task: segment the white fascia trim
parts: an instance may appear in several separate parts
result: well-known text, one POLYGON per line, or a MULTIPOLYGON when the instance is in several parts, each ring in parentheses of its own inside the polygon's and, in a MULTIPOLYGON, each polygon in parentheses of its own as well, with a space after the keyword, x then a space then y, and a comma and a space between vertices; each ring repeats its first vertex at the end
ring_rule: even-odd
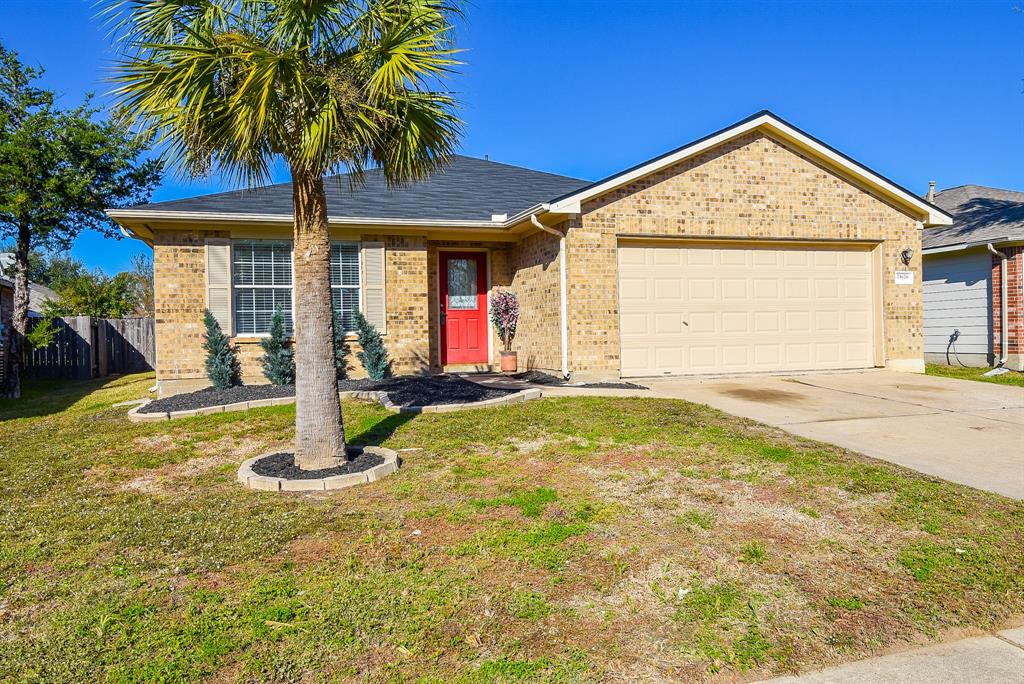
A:
POLYGON ((977 248, 984 248, 988 245, 998 246, 1011 244, 1015 241, 1007 237, 999 238, 974 242, 928 248, 922 250, 922 255, 960 251, 977 248))
MULTIPOLYGON (((106 210, 109 217, 120 220, 144 219, 153 221, 162 220, 204 221, 250 223, 268 223, 293 224, 292 214, 264 214, 137 210, 106 210)), ((499 222, 462 220, 432 220, 385 218, 342 217, 328 216, 328 225, 393 226, 492 229, 506 229, 510 221, 499 222)))
POLYGON ((628 173, 612 177, 606 181, 549 204, 549 211, 553 213, 580 213, 582 202, 634 181, 714 147, 757 128, 766 128, 794 141, 833 163, 850 174, 882 189, 917 209, 928 218, 924 221, 928 225, 952 225, 952 219, 916 197, 883 178, 854 163, 784 122, 768 114, 763 114, 725 130, 718 134, 682 148, 673 153, 638 167, 628 173))

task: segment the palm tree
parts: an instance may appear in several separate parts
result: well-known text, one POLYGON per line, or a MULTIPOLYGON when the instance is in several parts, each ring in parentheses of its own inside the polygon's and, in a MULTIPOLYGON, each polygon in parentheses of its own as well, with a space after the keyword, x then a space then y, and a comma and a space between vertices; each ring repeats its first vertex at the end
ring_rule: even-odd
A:
POLYGON ((103 0, 103 12, 124 50, 115 75, 117 102, 138 130, 155 132, 171 164, 186 175, 201 176, 216 170, 237 183, 253 186, 269 182, 273 164, 283 161, 290 171, 293 187, 296 366, 296 465, 307 470, 335 466, 347 457, 335 375, 329 266, 330 243, 323 176, 345 170, 356 183, 367 167, 378 166, 391 186, 401 185, 425 177, 449 161, 461 131, 454 97, 439 87, 456 65, 452 26, 460 10, 446 0, 103 0))

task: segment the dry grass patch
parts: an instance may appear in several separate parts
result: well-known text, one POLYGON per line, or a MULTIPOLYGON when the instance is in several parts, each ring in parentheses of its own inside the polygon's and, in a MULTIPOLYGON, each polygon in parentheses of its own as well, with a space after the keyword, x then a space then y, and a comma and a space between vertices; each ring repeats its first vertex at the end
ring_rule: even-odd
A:
POLYGON ((344 404, 349 439, 404 449, 400 473, 372 485, 334 493, 286 496, 247 491, 234 483, 234 464, 292 438, 293 407, 276 407, 155 424, 131 424, 112 403, 143 395, 152 378, 138 375, 104 383, 39 385, 21 403, 0 402, 0 471, 10 485, 0 508, 0 681, 69 681, 438 681, 749 680, 1002 624, 1024 613, 1024 504, 931 479, 685 402, 586 398, 547 400, 498 409, 428 416, 394 416, 371 404, 344 404))

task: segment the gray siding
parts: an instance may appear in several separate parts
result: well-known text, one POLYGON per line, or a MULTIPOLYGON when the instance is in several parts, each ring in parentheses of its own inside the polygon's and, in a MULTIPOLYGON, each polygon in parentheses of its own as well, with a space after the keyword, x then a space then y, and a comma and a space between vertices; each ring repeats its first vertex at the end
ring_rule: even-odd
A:
POLYGON ((929 360, 967 365, 985 365, 992 351, 991 256, 984 250, 971 250, 926 256, 924 260, 924 351, 929 360), (960 335, 951 347, 950 340, 954 330, 960 330, 960 335))

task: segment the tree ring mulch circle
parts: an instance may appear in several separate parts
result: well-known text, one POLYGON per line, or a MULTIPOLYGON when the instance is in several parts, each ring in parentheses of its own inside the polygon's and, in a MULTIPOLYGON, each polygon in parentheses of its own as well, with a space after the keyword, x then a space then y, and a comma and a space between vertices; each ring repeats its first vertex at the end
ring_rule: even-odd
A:
POLYGON ((398 453, 386 447, 348 447, 349 460, 339 466, 313 471, 299 469, 295 466, 293 453, 275 452, 258 456, 245 461, 239 468, 237 481, 251 489, 286 492, 295 491, 322 491, 340 489, 378 480, 397 471, 399 464, 398 453))

